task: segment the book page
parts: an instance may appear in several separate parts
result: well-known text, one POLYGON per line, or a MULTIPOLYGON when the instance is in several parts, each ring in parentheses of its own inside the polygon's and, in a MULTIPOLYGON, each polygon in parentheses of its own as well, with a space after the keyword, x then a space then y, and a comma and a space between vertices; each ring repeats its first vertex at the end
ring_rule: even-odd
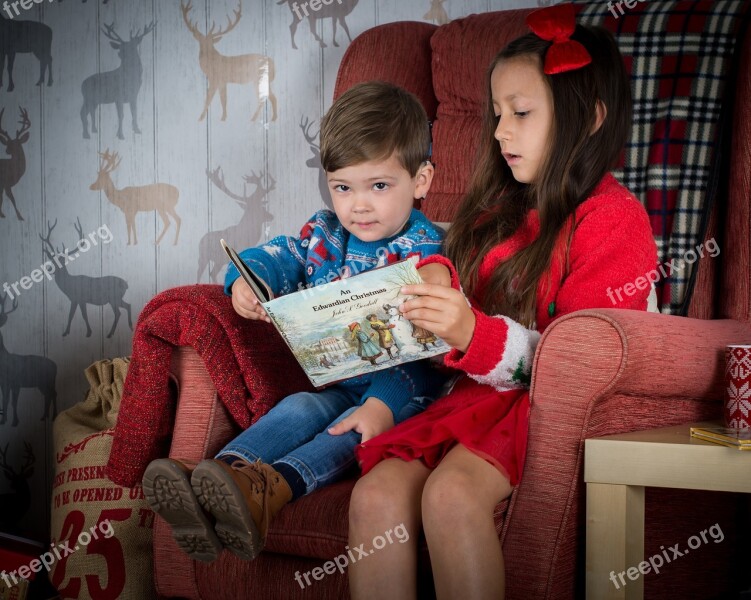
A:
POLYGON ((402 286, 422 282, 413 261, 405 260, 394 264, 364 272, 350 278, 307 289, 263 303, 264 307, 307 374, 314 386, 321 387, 334 382, 401 364, 446 353, 451 349, 446 343, 431 332, 413 325, 399 314, 398 305, 410 298, 399 293, 402 286))

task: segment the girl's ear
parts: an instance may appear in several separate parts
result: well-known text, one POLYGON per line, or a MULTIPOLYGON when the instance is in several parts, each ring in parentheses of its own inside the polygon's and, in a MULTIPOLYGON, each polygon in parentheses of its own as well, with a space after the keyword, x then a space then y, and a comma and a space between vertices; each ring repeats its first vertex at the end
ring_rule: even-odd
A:
POLYGON ((426 160, 419 168, 415 178, 415 184, 414 197, 415 199, 424 198, 427 194, 430 188, 434 174, 434 167, 431 161, 426 160))
POLYGON ((607 116, 607 108, 603 102, 597 98, 595 108, 595 115, 596 119, 592 129, 589 135, 592 135, 598 131, 604 122, 607 116))

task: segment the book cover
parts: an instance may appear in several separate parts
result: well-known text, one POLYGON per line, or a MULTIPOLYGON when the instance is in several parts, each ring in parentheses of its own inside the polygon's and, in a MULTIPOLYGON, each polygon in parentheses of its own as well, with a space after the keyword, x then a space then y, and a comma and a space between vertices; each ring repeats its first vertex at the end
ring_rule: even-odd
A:
POLYGON ((262 305, 314 386, 318 388, 349 378, 378 371, 402 364, 447 353, 451 349, 446 343, 431 332, 412 324, 399 313, 398 306, 410 297, 399 293, 402 286, 422 283, 413 259, 409 259, 360 273, 354 276, 275 298, 266 284, 239 256, 231 247, 223 243, 223 247, 241 275, 257 295, 262 305))
POLYGON ((273 299, 274 295, 271 289, 262 278, 256 275, 250 268, 240 257, 235 250, 228 245, 224 239, 220 239, 220 244, 229 258, 236 267, 242 277, 246 282, 259 300, 263 302, 273 299))
POLYGON ((718 426, 716 427, 691 427, 690 431, 692 436, 702 440, 720 444, 744 450, 751 450, 751 430, 740 430, 732 428, 718 426))

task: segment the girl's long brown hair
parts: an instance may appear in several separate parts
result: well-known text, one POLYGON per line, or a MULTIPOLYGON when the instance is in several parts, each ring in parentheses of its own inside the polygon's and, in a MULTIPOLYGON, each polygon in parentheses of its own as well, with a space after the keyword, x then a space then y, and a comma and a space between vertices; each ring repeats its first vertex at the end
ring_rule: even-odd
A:
POLYGON ((528 210, 535 207, 539 210, 540 234, 535 241, 496 268, 477 300, 486 314, 504 314, 529 327, 535 323, 536 295, 538 284, 551 263, 551 255, 561 231, 579 204, 586 200, 606 173, 616 164, 630 132, 632 104, 628 75, 613 36, 605 29, 578 25, 572 38, 582 43, 592 56, 592 63, 580 69, 543 77, 551 91, 553 100, 553 123, 547 153, 533 184, 517 183, 501 153, 500 145, 494 137, 497 123, 492 104, 490 78, 494 69, 508 59, 525 58, 536 62, 541 72, 545 54, 551 43, 530 33, 512 42, 494 58, 487 72, 488 98, 477 161, 468 191, 460 206, 445 243, 445 252, 457 268, 465 293, 470 296, 477 291, 479 266, 487 253, 500 242, 511 236, 522 223, 528 210), (598 100, 606 107, 606 116, 602 125, 594 134, 590 134, 596 122, 596 104, 598 100))

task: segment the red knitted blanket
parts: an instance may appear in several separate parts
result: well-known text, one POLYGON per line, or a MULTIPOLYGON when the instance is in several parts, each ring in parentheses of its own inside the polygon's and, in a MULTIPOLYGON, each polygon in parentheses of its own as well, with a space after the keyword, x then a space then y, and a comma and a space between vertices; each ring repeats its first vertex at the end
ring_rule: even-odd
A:
POLYGON ((145 468, 151 460, 166 455, 174 419, 174 401, 169 390, 169 372, 173 350, 179 346, 192 346, 203 359, 220 398, 233 418, 241 428, 246 428, 261 416, 281 398, 293 392, 311 388, 306 376, 272 325, 262 322, 245 320, 234 312, 230 299, 219 285, 194 285, 169 289, 155 296, 144 308, 139 317, 133 339, 132 358, 125 383, 111 452, 106 470, 107 476, 115 483, 130 487, 140 482, 145 468))

